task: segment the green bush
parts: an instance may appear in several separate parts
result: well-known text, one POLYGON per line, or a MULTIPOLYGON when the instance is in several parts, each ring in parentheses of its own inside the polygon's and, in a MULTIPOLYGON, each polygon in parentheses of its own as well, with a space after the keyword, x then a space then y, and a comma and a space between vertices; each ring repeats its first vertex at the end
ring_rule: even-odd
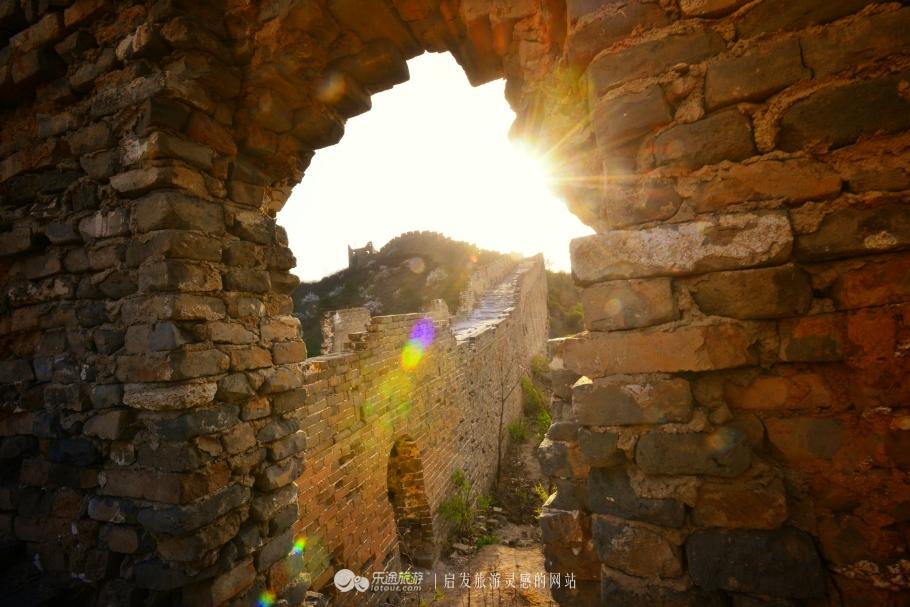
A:
POLYGON ((523 396, 523 406, 525 414, 530 415, 537 415, 539 411, 545 408, 544 397, 540 390, 529 377, 526 376, 521 378, 521 385, 523 396))
POLYGON ((486 534, 488 535, 483 535, 477 538, 476 542, 476 546, 479 548, 488 545, 494 544, 497 542, 497 538, 491 534, 486 534))
POLYGON ((511 440, 519 443, 527 441, 528 430, 527 423, 523 417, 511 423, 507 427, 511 440))
POLYGON ((455 493, 442 502, 439 510, 441 515, 450 522, 458 533, 465 534, 469 532, 473 524, 474 512, 470 500, 470 486, 462 470, 456 469, 452 476, 452 481, 455 486, 455 493))
POLYGON ((543 440, 552 422, 552 417, 549 411, 545 407, 539 411, 537 418, 538 440, 539 441, 543 440))
POLYGON ((549 376, 549 365, 546 357, 538 353, 537 355, 533 356, 530 363, 533 376, 542 380, 549 376))

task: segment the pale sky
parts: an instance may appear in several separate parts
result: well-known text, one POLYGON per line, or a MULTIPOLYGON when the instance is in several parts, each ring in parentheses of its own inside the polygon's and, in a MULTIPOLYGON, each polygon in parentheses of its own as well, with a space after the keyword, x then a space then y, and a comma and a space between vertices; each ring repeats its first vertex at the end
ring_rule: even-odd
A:
POLYGON ((546 168, 522 151, 519 142, 511 143, 507 134, 514 116, 505 99, 502 79, 473 89, 451 54, 424 54, 409 62, 411 80, 372 97, 373 109, 349 120, 341 143, 318 151, 305 175, 278 216, 279 224, 286 228, 298 265, 294 271, 302 280, 313 281, 347 266, 347 245, 359 247, 372 240, 377 249, 399 233, 414 230, 433 230, 487 249, 531 255, 542 251, 552 269, 569 271, 569 239, 591 233, 546 186, 546 168))

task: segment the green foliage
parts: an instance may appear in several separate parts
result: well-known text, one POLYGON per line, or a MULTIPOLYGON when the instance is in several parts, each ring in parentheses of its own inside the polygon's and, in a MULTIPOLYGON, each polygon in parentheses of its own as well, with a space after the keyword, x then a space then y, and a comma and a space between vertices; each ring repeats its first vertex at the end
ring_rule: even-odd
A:
POLYGON ((541 516, 543 504, 549 499, 549 493, 542 483, 537 482, 533 489, 534 493, 539 500, 539 505, 535 507, 535 514, 538 518, 541 516))
POLYGON ((453 530, 462 535, 470 533, 477 514, 488 512, 492 506, 492 497, 481 495, 475 499, 471 498, 472 488, 464 472, 460 469, 456 469, 453 473, 451 479, 455 487, 455 493, 444 500, 440 506, 439 511, 442 516, 453 525, 453 530))
POLYGON ((538 440, 539 441, 543 440, 552 422, 552 417, 549 411, 545 407, 538 412, 537 420, 538 440))
POLYGON ((520 379, 523 397, 523 408, 526 415, 536 415, 541 410, 545 408, 544 398, 542 393, 539 388, 535 385, 531 378, 525 376, 520 379))
POLYGON ((521 443, 526 441, 528 437, 528 428, 527 423, 524 417, 523 417, 507 425, 507 429, 511 439, 514 442, 521 443))
POLYGON ((547 359, 544 355, 538 354, 533 356, 530 362, 531 369, 533 377, 538 380, 543 380, 548 377, 550 371, 547 359))
POLYGON ((550 331, 550 338, 561 337, 579 332, 583 329, 583 313, 580 301, 580 291, 568 273, 547 271, 548 299, 547 303, 550 331))
POLYGON ((478 548, 488 545, 496 544, 498 540, 495 535, 490 534, 486 534, 481 536, 477 538, 475 543, 478 548))

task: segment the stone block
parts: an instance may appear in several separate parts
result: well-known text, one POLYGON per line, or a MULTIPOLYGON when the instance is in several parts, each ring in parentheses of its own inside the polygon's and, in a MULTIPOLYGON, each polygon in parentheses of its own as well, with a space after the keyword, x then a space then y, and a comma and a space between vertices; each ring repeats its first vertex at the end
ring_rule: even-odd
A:
POLYGON ((619 280, 595 284, 582 290, 581 295, 586 327, 594 331, 620 330, 645 327, 672 321, 677 319, 679 314, 673 297, 671 280, 665 278, 638 280, 619 280))
POLYGON ((673 422, 686 423, 692 416, 692 397, 688 382, 684 379, 664 376, 627 376, 602 378, 592 381, 579 380, 572 389, 572 412, 579 424, 593 426, 656 424, 673 422))
POLYGON ((836 171, 824 163, 804 158, 788 159, 769 159, 743 164, 737 164, 702 170, 691 177, 680 179, 679 190, 699 213, 718 211, 728 206, 755 201, 774 201, 779 199, 787 203, 824 200, 838 195, 842 188, 842 179, 836 171))
POLYGON ((624 456, 617 446, 619 435, 613 432, 592 430, 582 427, 578 432, 577 444, 584 462, 591 466, 608 467, 619 465, 624 461, 624 456))
POLYGON ((259 346, 240 346, 227 349, 230 359, 230 369, 233 371, 240 371, 261 368, 270 366, 273 362, 269 351, 259 346))
POLYGON ((91 239, 106 238, 125 235, 129 232, 129 228, 126 211, 121 209, 110 211, 99 211, 80 220, 78 227, 81 237, 86 240, 91 239))
POLYGON ((683 523, 685 518, 685 506, 676 500, 644 498, 637 496, 632 489, 625 468, 591 468, 588 478, 588 510, 594 513, 616 516, 630 520, 645 522, 678 529, 683 523))
POLYGON ((303 465, 300 459, 294 457, 290 457, 286 459, 268 466, 256 477, 255 485, 258 490, 263 491, 273 491, 281 487, 288 485, 297 479, 301 474, 303 470, 303 465))
POLYGON ((111 176, 110 183, 117 192, 127 197, 136 197, 155 189, 164 188, 171 188, 183 190, 194 196, 205 198, 209 196, 203 176, 199 173, 181 165, 157 166, 136 169, 111 176))
POLYGON ((837 272, 837 277, 831 289, 831 296, 837 309, 850 309, 910 301, 910 254, 895 255, 867 258, 861 265, 843 269, 837 272))
POLYGON ((409 79, 409 73, 407 64, 397 49, 387 40, 380 39, 370 42, 356 54, 345 57, 330 64, 330 69, 336 69, 347 73, 363 85, 372 93, 386 90, 409 79))
POLYGON ((129 159, 131 163, 136 163, 159 159, 176 159, 183 160, 204 169, 211 169, 213 155, 212 150, 205 146, 162 131, 152 131, 146 138, 137 141, 129 151, 129 159))
POLYGON ((750 157, 756 153, 750 120, 735 108, 729 108, 713 114, 695 122, 673 126, 657 136, 653 144, 654 159, 657 165, 670 165, 693 169, 706 165, 727 161, 740 161, 750 157))
POLYGON ((733 427, 721 427, 709 433, 688 433, 674 434, 662 432, 650 432, 640 437, 636 446, 636 463, 645 473, 655 475, 706 475, 726 477, 738 476, 751 466, 751 450, 744 434, 733 427))
POLYGON ((65 32, 62 13, 56 12, 49 12, 34 24, 9 38, 10 48, 17 53, 25 53, 42 47, 49 46, 63 38, 65 32))
POLYGON ((851 144, 863 135, 900 132, 910 128, 910 101, 902 91, 909 76, 905 73, 893 76, 832 86, 819 90, 807 97, 796 102, 781 115, 777 147, 787 151, 797 151, 812 147, 821 149, 836 148, 851 144))
POLYGON ((225 227, 222 206, 192 198, 176 192, 154 192, 133 202, 131 214, 131 223, 137 232, 149 232, 155 230, 175 229, 180 230, 198 230, 207 234, 222 234, 225 227))
POLYGON ((906 48, 908 41, 907 33, 910 29, 910 9, 905 8, 894 12, 889 12, 864 16, 853 21, 846 27, 832 27, 814 30, 804 33, 800 37, 800 44, 806 66, 812 69, 817 77, 823 76, 853 68, 900 51, 906 48))
POLYGON ((240 423, 234 425, 222 435, 221 440, 226 452, 230 454, 235 454, 245 452, 256 445, 256 440, 255 433, 251 424, 247 423, 240 423))
POLYGON ((769 442, 787 461, 799 463, 815 460, 830 460, 842 446, 846 437, 846 428, 841 420, 834 418, 791 417, 793 418, 782 418, 766 419, 765 424, 769 442))
POLYGON ((843 398, 837 395, 837 391, 824 376, 818 373, 796 369, 782 365, 774 368, 773 374, 751 371, 733 374, 725 379, 722 388, 722 398, 732 408, 738 410, 779 410, 798 409, 805 410, 838 408, 842 404, 843 398))
POLYGON ((664 98, 662 88, 657 85, 653 85, 640 92, 592 101, 592 119, 593 127, 599 145, 606 152, 613 148, 629 143, 660 127, 669 123, 672 119, 669 106, 664 98))
MULTIPOLYGON (((157 385, 142 383, 127 384, 124 388, 123 401, 125 405, 135 408, 155 411, 188 409, 205 405, 212 402, 217 391, 217 384, 212 382, 203 382, 172 385, 157 385)), ((137 363, 142 364, 141 360, 137 363)))
POLYGON ((294 483, 281 488, 276 491, 263 494, 258 494, 253 499, 251 503, 251 514, 254 519, 261 522, 269 520, 280 510, 290 504, 294 503, 298 497, 298 491, 294 483))
POLYGON ((730 484, 704 480, 699 487, 697 501, 692 512, 693 521, 697 526, 708 527, 766 529, 776 529, 782 526, 787 518, 787 499, 783 482, 779 479, 772 479, 764 482, 756 481, 730 484))
POLYGON ((819 221, 812 221, 814 212, 818 209, 811 206, 794 212, 794 223, 798 230, 793 251, 798 258, 813 261, 866 254, 910 247, 910 219, 906 211, 906 203, 896 200, 877 205, 848 207, 825 214, 819 221), (807 220, 802 220, 804 214, 807 220), (808 226, 803 228, 803 222, 808 226))
POLYGON ((227 129, 204 114, 194 111, 190 116, 186 129, 187 134, 194 140, 207 147, 223 155, 232 156, 237 155, 237 147, 233 137, 227 129))
POLYGON ((270 291, 272 286, 268 272, 259 270, 246 270, 236 269, 225 272, 223 280, 225 289, 231 291, 236 291, 258 293, 266 293, 270 291))
POLYGON ((801 79, 811 77, 811 72, 803 66, 800 45, 797 39, 783 39, 755 47, 746 51, 743 55, 723 58, 708 64, 705 83, 705 101, 708 111, 733 103, 761 101, 801 79))
POLYGON ((140 267, 139 272, 139 287, 143 292, 166 291, 192 291, 199 292, 220 290, 222 286, 221 274, 210 265, 176 259, 150 262, 140 267))
POLYGON ((706 314, 742 319, 780 318, 804 314, 811 304, 813 296, 810 275, 794 265, 711 273, 685 282, 685 286, 701 310, 706 314))
POLYGON ((637 0, 629 3, 593 2, 585 2, 571 1, 567 3, 567 16, 570 22, 575 22, 575 26, 571 30, 566 42, 568 58, 574 68, 583 70, 598 53, 627 37, 637 28, 649 29, 663 26, 670 22, 668 16, 657 3, 637 0))
POLYGON ((780 359, 789 362, 834 362, 844 359, 846 347, 846 325, 844 315, 828 314, 783 320, 779 322, 780 348, 780 359))
POLYGON ((166 507, 146 508, 138 512, 137 521, 146 529, 153 532, 174 535, 185 534, 211 523, 231 511, 248 502, 250 498, 250 489, 236 484, 232 484, 227 487, 191 505, 166 507))
POLYGON ((627 81, 640 78, 657 76, 671 67, 681 63, 695 64, 727 50, 722 36, 713 30, 699 26, 694 26, 682 31, 675 32, 665 37, 629 46, 616 51, 602 53, 593 60, 587 70, 589 89, 594 96, 599 97, 609 90, 627 81))
POLYGON ((869 0, 844 0, 837 2, 822 0, 804 0, 798 3, 794 3, 787 0, 766 0, 750 9, 736 24, 736 32, 740 38, 749 38, 765 33, 799 30, 812 25, 827 23, 859 11, 867 4, 869 0))
POLYGON ((680 7, 683 15, 687 17, 699 17, 703 18, 718 17, 732 12, 747 2, 747 0, 680 0, 680 7))
POLYGON ((695 584, 704 589, 723 589, 735 592, 753 593, 782 598, 806 599, 825 596, 825 585, 823 567, 811 537, 804 532, 789 527, 778 531, 735 531, 709 530, 697 532, 689 537, 684 546, 690 575, 695 584))
POLYGON ((592 539, 599 559, 606 565, 630 575, 645 578, 673 578, 681 576, 683 572, 680 548, 655 531, 624 522, 620 522, 600 515, 593 515, 592 520, 592 539))
POLYGON ((583 541, 584 534, 581 523, 581 515, 578 510, 570 511, 559 510, 545 507, 538 519, 542 535, 543 544, 563 544, 583 541))
POLYGON ((634 184, 622 183, 624 184, 609 183, 604 186, 601 199, 596 203, 596 207, 604 224, 611 228, 619 228, 668 219, 674 216, 679 209, 682 199, 675 189, 673 181, 649 177, 645 177, 634 184))
POLYGON ((566 339, 564 357, 566 366, 576 372, 591 377, 621 374, 666 373, 693 371, 705 371, 755 365, 760 361, 759 350, 775 345, 776 334, 770 325, 737 322, 715 323, 670 328, 648 329, 638 331, 584 334, 566 339))
POLYGON ((537 452, 537 458, 540 463, 542 472, 547 476, 555 476, 567 478, 572 476, 572 469, 569 452, 570 448, 569 443, 558 441, 553 441, 545 437, 538 447, 537 452))
POLYGON ((283 460, 291 456, 295 456, 305 450, 307 442, 305 432, 298 431, 275 441, 268 445, 268 449, 269 459, 273 461, 283 460))
POLYGON ((407 59, 419 54, 422 50, 408 28, 393 9, 385 4, 374 4, 366 5, 356 0, 330 0, 327 7, 340 24, 354 32, 364 41, 386 40, 392 43, 401 53, 403 57, 407 59))
POLYGON ((276 364, 284 364, 302 362, 307 359, 307 351, 305 342, 301 341, 289 341, 287 342, 281 342, 273 344, 272 349, 272 355, 273 359, 276 364))
POLYGON ((83 426, 83 433, 89 436, 94 436, 106 440, 115 440, 121 437, 130 421, 131 412, 128 410, 113 410, 99 413, 88 419, 83 426))

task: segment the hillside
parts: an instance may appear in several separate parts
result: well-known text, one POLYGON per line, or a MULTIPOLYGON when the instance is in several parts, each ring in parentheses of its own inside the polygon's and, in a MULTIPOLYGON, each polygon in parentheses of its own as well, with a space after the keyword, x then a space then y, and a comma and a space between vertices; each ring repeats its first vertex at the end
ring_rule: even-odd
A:
POLYGON ((470 243, 453 240, 434 232, 408 232, 393 239, 357 267, 345 269, 315 282, 301 283, 293 294, 295 313, 301 320, 308 351, 315 355, 321 351, 321 318, 326 311, 362 306, 367 307, 373 315, 417 312, 435 299, 443 299, 453 313, 457 310, 459 294, 466 285, 471 272, 477 267, 485 265, 502 256, 501 253, 481 249, 470 243))
MULTIPOLYGON (((454 240, 435 232, 408 232, 395 238, 354 267, 343 270, 315 282, 301 283, 293 294, 295 313, 300 319, 308 350, 313 355, 320 353, 322 344, 321 319, 326 311, 363 306, 369 309, 373 315, 418 312, 435 299, 444 299, 453 315, 458 308, 460 292, 465 288, 472 271, 505 255, 501 253, 482 249, 470 243, 454 240)), ((548 307, 551 338, 577 332, 582 329, 579 294, 569 274, 548 271, 548 307)))

